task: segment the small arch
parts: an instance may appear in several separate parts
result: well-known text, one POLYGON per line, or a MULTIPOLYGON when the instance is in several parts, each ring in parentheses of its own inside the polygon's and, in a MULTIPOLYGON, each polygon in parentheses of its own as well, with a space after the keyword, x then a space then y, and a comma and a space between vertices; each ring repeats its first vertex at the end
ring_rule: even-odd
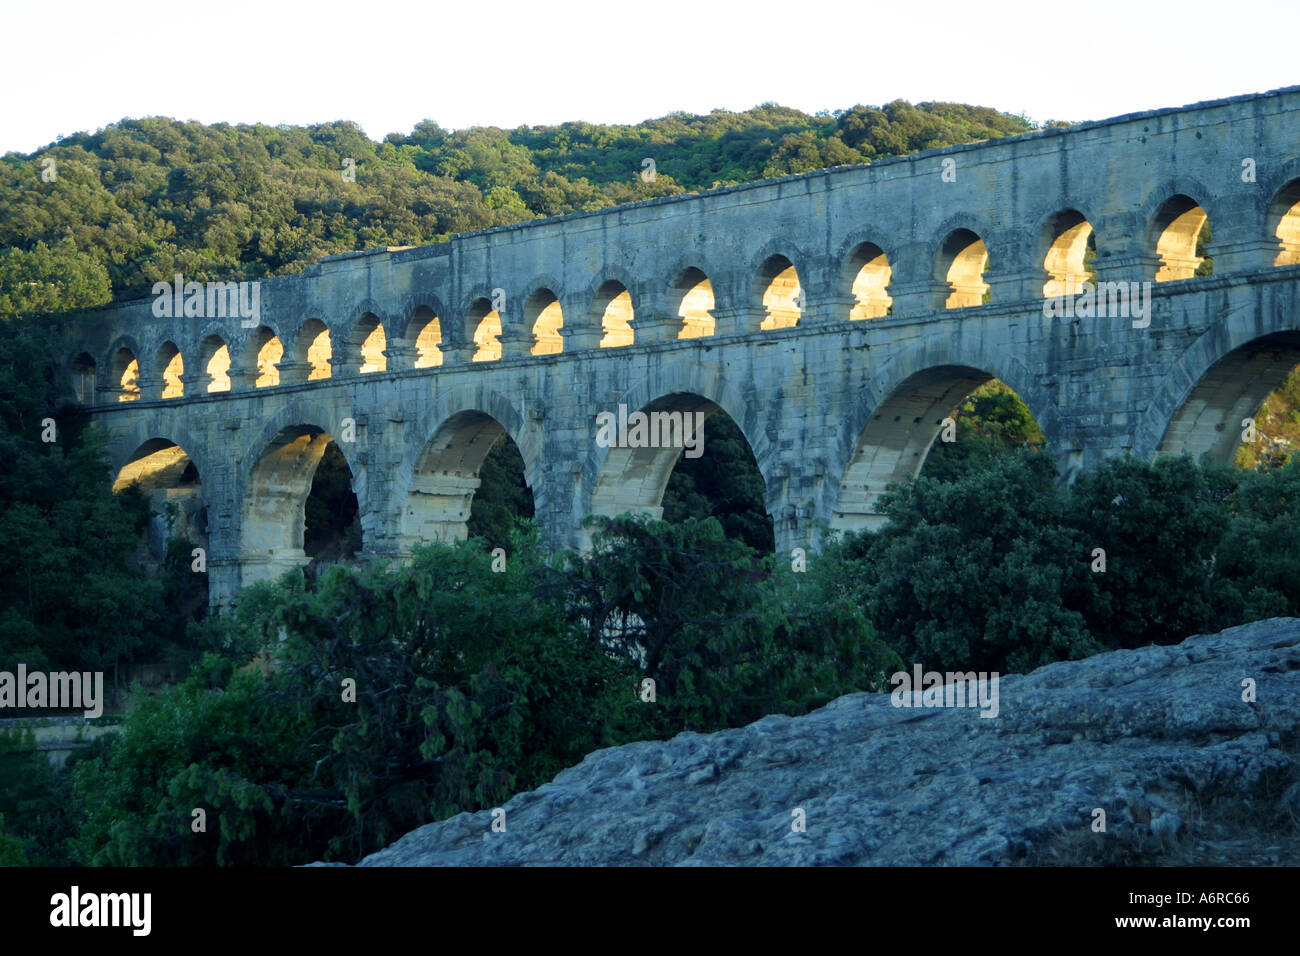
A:
POLYGON ((360 375, 387 371, 387 362, 385 351, 387 343, 384 328, 380 319, 374 313, 366 312, 359 319, 354 329, 351 343, 355 354, 359 355, 357 370, 360 375))
POLYGON ((892 297, 886 292, 892 277, 892 270, 885 252, 873 242, 863 242, 854 248, 849 257, 847 266, 851 277, 851 289, 855 302, 848 317, 854 321, 885 317, 890 314, 892 307, 892 297))
POLYGON ((217 334, 210 334, 202 341, 200 351, 200 365, 203 382, 202 391, 206 393, 226 392, 231 390, 231 381, 230 376, 231 360, 228 346, 217 334))
POLYGON ((1155 252, 1162 262, 1154 278, 1156 282, 1177 281, 1210 274, 1211 264, 1204 250, 1205 243, 1209 241, 1209 223, 1207 213, 1193 198, 1179 193, 1168 200, 1159 208, 1153 221, 1152 231, 1155 237, 1155 252))
POLYGON ((141 399, 141 391, 139 385, 139 364, 135 355, 129 348, 121 347, 114 354, 112 364, 112 381, 116 383, 119 390, 118 402, 135 401, 141 399))
POLYGON ((802 289, 797 270, 789 258, 779 253, 767 258, 760 268, 758 280, 765 316, 760 324, 760 329, 765 331, 793 327, 797 325, 802 313, 802 289))
POLYGON ((79 403, 83 405, 90 405, 95 403, 96 397, 96 365, 92 356, 83 351, 73 358, 69 366, 71 375, 74 393, 79 403))
POLYGON ((307 381, 315 381, 331 378, 332 372, 332 351, 330 331, 320 319, 310 318, 303 323, 298 332, 295 343, 294 363, 309 365, 307 381))
POLYGON ((534 344, 531 350, 531 355, 560 354, 563 350, 563 339, 560 331, 563 327, 563 317, 562 308, 558 297, 550 288, 539 288, 530 294, 524 305, 524 320, 526 328, 530 328, 534 339, 534 344))
POLYGON ((250 339, 248 352, 251 364, 255 364, 257 374, 253 384, 255 388, 273 387, 280 384, 280 374, 278 366, 284 355, 284 347, 280 339, 269 327, 260 326, 250 339))
POLYGON ((1300 178, 1288 184, 1279 192, 1270 206, 1268 223, 1272 226, 1271 233, 1277 240, 1281 247, 1274 261, 1273 266, 1300 265, 1300 178))
POLYGON ((413 341, 415 352, 413 368, 428 368, 443 365, 443 355, 440 347, 442 340, 441 320, 431 307, 423 305, 416 308, 412 314, 407 327, 407 341, 413 341))
POLYGON ((179 349, 173 342, 167 341, 160 346, 155 365, 155 374, 163 383, 161 399, 171 399, 183 397, 184 391, 182 378, 184 371, 183 359, 179 349))
POLYGON ((636 318, 630 293, 624 285, 616 280, 608 280, 600 286, 593 303, 593 317, 598 316, 604 335, 599 344, 599 348, 625 347, 634 344, 634 334, 632 323, 636 318))
POLYGON ((673 296, 677 303, 677 313, 683 320, 677 338, 682 339, 711 336, 715 333, 716 321, 711 311, 717 306, 711 281, 701 269, 691 267, 684 270, 673 283, 673 296))
POLYGON ((1087 219, 1077 210, 1069 209, 1057 213, 1047 225, 1048 248, 1042 266, 1049 276, 1043 287, 1044 298, 1079 295, 1084 281, 1096 283, 1096 273, 1092 263, 1096 255, 1094 230, 1087 219))
POLYGON ((502 332, 501 317, 487 298, 478 298, 471 304, 467 317, 467 326, 472 332, 472 338, 475 348, 471 362, 497 361, 502 358, 502 347, 500 339, 502 332))
POLYGON ((988 268, 988 255, 986 246, 981 237, 969 229, 960 228, 953 231, 941 245, 937 261, 936 277, 946 281, 951 291, 944 304, 946 310, 982 305, 987 299, 989 287, 982 277, 988 268))

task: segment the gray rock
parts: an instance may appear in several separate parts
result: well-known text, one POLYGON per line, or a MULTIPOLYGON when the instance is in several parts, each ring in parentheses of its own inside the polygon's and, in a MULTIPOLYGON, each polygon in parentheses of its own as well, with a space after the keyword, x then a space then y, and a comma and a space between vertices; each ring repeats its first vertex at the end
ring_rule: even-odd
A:
POLYGON ((666 742, 643 742, 593 753, 549 783, 507 802, 507 832, 492 833, 490 813, 465 814, 415 830, 358 865, 993 865, 1011 862, 1052 835, 1090 832, 1094 807, 1106 810, 1108 839, 1145 827, 1167 846, 1184 831, 1191 797, 1252 794, 1264 774, 1290 772, 1292 758, 1278 745, 1300 726, 1300 619, 1280 618, 1189 638, 1180 645, 1113 652, 1001 679, 999 715, 983 719, 978 709, 896 708, 888 694, 851 694, 801 718, 769 717, 743 728, 707 735, 684 733, 666 742), (1256 700, 1242 701, 1242 678, 1256 680, 1256 700))

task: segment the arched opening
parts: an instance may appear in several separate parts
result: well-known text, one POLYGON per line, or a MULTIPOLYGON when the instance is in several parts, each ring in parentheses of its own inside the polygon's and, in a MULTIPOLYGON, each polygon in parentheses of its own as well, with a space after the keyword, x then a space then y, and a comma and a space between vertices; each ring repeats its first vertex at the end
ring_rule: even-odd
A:
POLYGON ((739 539, 762 555, 775 550, 774 522, 766 507, 766 485, 747 439, 733 419, 719 408, 703 420, 704 446, 699 457, 679 456, 671 471, 662 499, 663 519, 675 523, 687 519, 712 517, 718 520, 729 537, 739 539))
POLYGON ((1157 212, 1153 225, 1153 232, 1156 237, 1155 245, 1161 264, 1155 276, 1155 282, 1182 280, 1212 274, 1212 261, 1206 253, 1205 247, 1211 237, 1207 214, 1195 200, 1180 194, 1166 201, 1157 212))
POLYGON ((715 333, 716 322, 711 310, 716 306, 713 289, 709 279, 699 268, 687 268, 673 284, 674 295, 678 302, 677 314, 681 317, 683 323, 676 338, 681 339, 710 336, 715 333))
POLYGON ((413 338, 416 353, 414 359, 414 368, 427 368, 440 366, 444 361, 441 349, 442 333, 440 319, 432 309, 426 306, 420 306, 414 312, 408 324, 408 341, 413 338))
POLYGON ((250 339, 250 356, 256 364, 257 373, 254 383, 255 388, 273 387, 280 384, 280 374, 278 366, 283 357, 284 349, 281 341, 270 328, 261 325, 250 339))
POLYGON ((1274 261, 1274 266, 1300 265, 1300 180, 1295 180, 1281 190, 1270 206, 1269 222, 1272 227, 1272 235, 1276 237, 1281 247, 1274 261))
MULTIPOLYGON (((936 442, 970 443, 977 437, 987 438, 990 430, 1002 441, 1015 437, 1009 424, 1021 430, 1026 441, 1041 444, 1041 433, 1031 413, 1026 423, 1013 406, 1022 405, 1015 393, 982 370, 966 366, 939 366, 909 376, 874 412, 860 434, 840 484, 838 500, 830 526, 840 531, 875 530, 886 520, 878 509, 878 499, 890 484, 919 475, 936 442), (992 424, 983 429, 961 428, 962 406, 970 399, 988 398, 988 405, 974 401, 967 418, 981 416, 992 424)), ((987 457, 970 448, 955 453, 945 450, 944 467, 936 469, 936 477, 948 477, 966 463, 963 459, 987 457)))
POLYGON ((534 340, 531 355, 560 354, 563 350, 563 341, 561 331, 563 324, 562 308, 558 298, 550 289, 542 288, 533 292, 525 302, 524 313, 525 327, 531 329, 534 340))
POLYGON ((200 366, 202 370, 202 391, 206 393, 226 392, 232 388, 229 374, 231 362, 228 346, 217 334, 210 334, 201 342, 200 355, 200 366))
POLYGON ((619 282, 611 280, 604 283, 598 291, 594 304, 594 315, 598 316, 604 335, 599 344, 600 348, 620 347, 632 345, 634 341, 633 323, 635 316, 630 292, 619 282))
POLYGON ((471 362, 497 361, 502 357, 502 348, 500 340, 502 332, 501 318, 488 299, 481 298, 473 301, 468 314, 468 325, 472 332, 472 338, 475 348, 471 362))
POLYGON ((309 366, 307 380, 314 381, 331 378, 332 372, 331 364, 332 352, 330 332, 321 320, 312 318, 305 321, 301 327, 296 338, 294 360, 296 364, 309 366))
POLYGON ((1044 298, 1079 295, 1083 282, 1096 283, 1096 272, 1093 264, 1096 254, 1094 232, 1089 222, 1078 211, 1070 209, 1058 213, 1048 225, 1048 248, 1042 267, 1050 275, 1043 288, 1044 298))
POLYGON ((768 258, 761 267, 758 280, 765 316, 760 324, 761 331, 796 327, 802 313, 803 299, 800 279, 792 262, 784 256, 778 254, 768 258))
POLYGON ((892 307, 892 297, 886 292, 892 277, 892 269, 883 250, 874 243, 866 242, 857 246, 849 256, 848 270, 852 278, 850 288, 856 302, 850 312, 849 319, 854 321, 885 317, 890 314, 892 307))
POLYGON ((244 586, 258 580, 274 580, 286 571, 312 563, 330 563, 345 560, 359 550, 361 538, 356 496, 353 491, 353 476, 341 452, 333 446, 333 437, 317 426, 303 424, 282 429, 253 466, 244 503, 241 546, 244 586))
POLYGON ((368 311, 359 319, 353 334, 353 349, 359 354, 358 373, 363 374, 387 371, 387 361, 385 353, 386 339, 384 328, 378 317, 368 311))
POLYGON ((1300 333, 1290 332, 1261 337, 1230 352, 1211 366, 1191 389, 1169 422, 1156 454, 1187 454, 1197 459, 1206 454, 1219 463, 1237 462, 1249 466, 1269 458, 1286 457, 1292 450, 1288 430, 1291 406, 1284 396, 1269 398, 1289 381, 1300 361, 1300 333), (1264 406, 1270 402, 1282 415, 1273 416, 1264 406))
POLYGON ((155 374, 163 383, 161 399, 170 399, 183 397, 183 383, 182 378, 184 369, 182 356, 177 346, 173 342, 167 341, 159 349, 155 366, 155 374))
POLYGON ((116 383, 119 390, 118 401, 123 402, 139 400, 141 396, 141 391, 139 385, 139 367, 138 362, 134 354, 130 349, 124 347, 118 349, 114 354, 112 365, 112 380, 116 383))
POLYGON ((148 508, 148 518, 135 559, 141 565, 157 569, 167 563, 169 550, 176 552, 173 559, 185 567, 186 573, 177 576, 181 587, 169 597, 169 610, 194 620, 202 616, 208 601, 207 573, 193 571, 193 548, 201 548, 206 553, 209 547, 207 516, 200 476, 195 464, 181 447, 166 439, 155 438, 142 443, 119 471, 113 486, 114 494, 132 487, 144 497, 148 508))
MULTIPOLYGON (((531 515, 531 495, 520 492, 516 481, 522 477, 522 459, 503 426, 489 415, 476 411, 462 411, 450 417, 439 427, 418 458, 403 510, 400 529, 405 548, 421 542, 465 540, 470 532, 471 519, 475 514, 475 494, 485 482, 490 482, 489 495, 473 520, 474 532, 488 537, 502 534, 512 523, 514 509, 523 517, 531 515)), ((505 546, 503 540, 493 546, 505 546)))
POLYGON ((674 521, 711 514, 719 518, 727 532, 763 549, 771 550, 771 521, 765 510, 766 491, 747 442, 737 426, 723 413, 711 429, 706 426, 722 410, 713 402, 693 393, 672 393, 633 411, 613 407, 598 415, 593 425, 596 444, 608 449, 591 497, 591 515, 643 514, 674 521), (673 493, 665 497, 671 480, 673 493))
POLYGON ((92 405, 96 399, 96 366, 94 360, 88 353, 82 352, 73 359, 70 365, 73 389, 78 402, 83 405, 92 405))
POLYGON ((988 254, 984 241, 975 233, 967 229, 957 229, 941 245, 938 259, 937 276, 947 283, 950 291, 944 306, 947 310, 977 306, 986 303, 989 287, 982 277, 988 268, 988 254))

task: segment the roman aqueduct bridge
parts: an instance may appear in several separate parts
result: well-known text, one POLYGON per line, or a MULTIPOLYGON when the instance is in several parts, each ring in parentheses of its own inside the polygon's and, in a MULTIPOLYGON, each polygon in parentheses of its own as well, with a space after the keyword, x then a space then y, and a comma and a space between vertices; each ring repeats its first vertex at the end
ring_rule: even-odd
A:
POLYGON ((262 281, 258 318, 155 315, 157 298, 121 303, 87 316, 72 329, 66 359, 69 388, 107 430, 119 482, 203 505, 190 530, 206 546, 213 603, 230 604, 239 587, 303 563, 304 503, 326 444, 336 440, 351 470, 367 554, 400 555, 417 541, 463 537, 480 463, 504 431, 521 451, 539 522, 554 545, 582 546, 587 515, 655 512, 680 448, 604 448, 595 441, 597 413, 617 410, 724 411, 742 428, 763 476, 779 549, 816 545, 821 530, 869 528, 881 520, 874 503, 889 482, 918 471, 946 416, 979 383, 995 377, 1013 387, 1035 415, 1066 481, 1110 455, 1184 453, 1231 458, 1247 418, 1300 360, 1300 87, 728 188, 460 235, 438 245, 331 256, 296 276, 262 281), (1111 285, 1093 314, 1072 307, 1092 279, 1099 283, 1150 283, 1150 314, 1136 319, 1111 285))

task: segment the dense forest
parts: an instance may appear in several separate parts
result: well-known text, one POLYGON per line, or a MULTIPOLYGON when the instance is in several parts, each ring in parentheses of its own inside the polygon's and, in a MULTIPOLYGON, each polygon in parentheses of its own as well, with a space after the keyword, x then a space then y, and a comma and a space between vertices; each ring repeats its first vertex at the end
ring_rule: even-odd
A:
MULTIPOLYGON (((0 163, 0 668, 101 669, 116 679, 140 661, 170 660, 187 678, 154 694, 138 694, 122 725, 56 772, 24 733, 0 732, 0 864, 239 865, 358 859, 420 823, 495 804, 543 781, 597 747, 744 724, 768 713, 803 713, 849 691, 878 689, 901 662, 1011 672, 1116 647, 1136 647, 1300 609, 1300 559, 1292 545, 1300 513, 1300 465, 1281 442, 1242 448, 1235 470, 1178 458, 1150 464, 1120 459, 1062 489, 1036 422, 1012 391, 993 381, 956 409, 957 441, 935 445, 920 476, 886 495, 884 531, 839 538, 805 561, 774 553, 762 479, 740 429, 722 413, 707 420, 705 455, 678 463, 664 497, 664 521, 620 518, 598 522, 593 553, 549 555, 539 542, 517 449, 504 439, 485 462, 465 544, 422 547, 406 567, 352 562, 360 538, 343 457, 326 455, 306 506, 308 550, 330 560, 245 591, 233 616, 204 616, 204 575, 191 572, 188 542, 174 539, 160 567, 134 562, 148 507, 131 489, 113 495, 101 436, 76 409, 59 411, 53 365, 53 320, 68 312, 142 294, 177 271, 201 281, 292 274, 322 256, 366 247, 431 243, 457 232, 1025 132, 1025 119, 960 104, 898 102, 813 116, 768 104, 743 113, 679 114, 635 125, 444 130, 430 121, 374 144, 349 122, 299 128, 128 120, 0 163), (507 567, 495 568, 487 544, 509 541, 507 567), (57 418, 58 441, 41 440, 45 418, 57 418), (207 830, 191 829, 194 808, 207 810, 207 830), (657 165, 652 183, 639 176, 646 156, 657 165), (355 182, 339 174, 353 160, 355 182)), ((1294 374, 1258 416, 1262 433, 1300 442, 1300 376, 1294 374)))

